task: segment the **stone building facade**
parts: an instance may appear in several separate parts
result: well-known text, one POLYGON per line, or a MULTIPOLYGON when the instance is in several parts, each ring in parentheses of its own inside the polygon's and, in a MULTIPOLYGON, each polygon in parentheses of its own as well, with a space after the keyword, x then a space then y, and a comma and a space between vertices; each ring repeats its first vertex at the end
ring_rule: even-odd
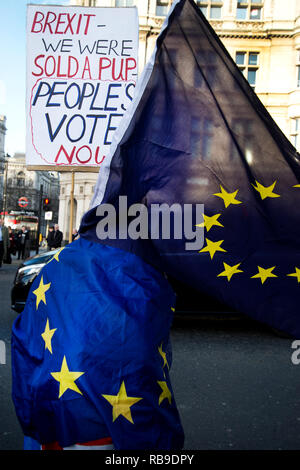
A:
MULTIPOLYGON (((39 211, 40 197, 40 192, 41 184, 43 187, 43 197, 48 197, 51 201, 51 211, 53 211, 53 220, 49 223, 53 224, 58 222, 59 194, 59 175, 53 172, 43 171, 30 171, 26 169, 25 157, 25 153, 17 153, 12 157, 6 157, 7 175, 5 176, 4 189, 4 212, 19 212, 23 210, 37 216, 39 211), (23 209, 19 204, 19 199, 25 196, 29 203, 23 209)), ((41 224, 41 233, 45 236, 47 224, 42 213, 41 224)))

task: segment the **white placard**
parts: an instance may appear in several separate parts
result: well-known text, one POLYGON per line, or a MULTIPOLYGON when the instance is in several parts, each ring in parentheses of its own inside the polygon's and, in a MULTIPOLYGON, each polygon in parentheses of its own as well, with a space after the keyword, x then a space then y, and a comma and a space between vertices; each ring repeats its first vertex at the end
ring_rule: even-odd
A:
POLYGON ((45 220, 51 221, 53 216, 53 212, 51 211, 46 211, 45 214, 45 220))
POLYGON ((136 8, 92 8, 65 6, 35 5, 27 5, 27 119, 26 164, 30 166, 55 166, 58 170, 63 167, 99 167, 108 153, 113 134, 132 99, 137 76, 138 32, 138 16, 136 8))

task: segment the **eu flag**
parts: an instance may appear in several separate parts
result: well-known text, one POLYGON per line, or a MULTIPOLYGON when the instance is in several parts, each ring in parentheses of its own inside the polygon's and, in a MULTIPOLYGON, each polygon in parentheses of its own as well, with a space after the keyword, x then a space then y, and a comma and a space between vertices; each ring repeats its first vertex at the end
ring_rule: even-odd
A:
POLYGON ((64 448, 110 438, 115 449, 181 449, 183 444, 183 433, 168 372, 172 362, 169 332, 173 314, 174 294, 167 281, 162 274, 133 254, 114 248, 80 239, 55 254, 34 282, 24 310, 14 323, 12 341, 13 402, 25 436, 34 440, 26 440, 26 448, 34 441, 49 448, 64 448))
POLYGON ((137 85, 135 99, 114 135, 111 154, 102 165, 91 209, 83 216, 79 240, 66 247, 43 269, 33 285, 24 311, 14 324, 12 343, 13 377, 13 399, 24 433, 42 443, 58 442, 62 447, 111 436, 116 449, 175 449, 183 446, 183 433, 169 377, 169 368, 171 364, 169 335, 175 298, 164 273, 215 297, 258 320, 300 338, 299 297, 300 281, 299 228, 300 173, 299 156, 267 112, 196 5, 192 0, 176 0, 160 34, 152 58, 137 85), (173 216, 169 228, 170 236, 164 236, 165 227, 153 227, 153 206, 176 205, 184 214, 186 207, 192 207, 190 221, 195 234, 204 230, 204 244, 196 248, 185 232, 182 237, 174 236, 173 216), (139 205, 143 214, 139 220, 141 237, 134 236, 127 230, 139 205), (109 217, 104 216, 103 209, 117 215, 113 228, 109 217), (125 197, 129 210, 125 218, 121 197, 125 197), (204 204, 200 219, 195 206, 204 204), (108 225, 107 238, 98 228, 108 225))
POLYGON ((205 204, 201 220, 194 220, 194 229, 204 230, 204 244, 200 249, 186 250, 186 238, 165 240, 161 235, 146 239, 134 240, 121 236, 114 239, 107 237, 102 243, 119 246, 140 256, 146 261, 158 266, 171 276, 203 293, 211 295, 240 312, 298 338, 300 337, 300 241, 300 164, 299 155, 266 110, 193 0, 176 1, 158 39, 156 49, 138 84, 134 102, 114 136, 111 155, 101 169, 91 209, 83 218, 80 231, 82 238, 97 241, 97 225, 103 204, 111 204, 120 212, 119 196, 127 196, 128 205, 142 203, 151 215, 152 205, 179 204, 183 210, 185 204, 205 204))

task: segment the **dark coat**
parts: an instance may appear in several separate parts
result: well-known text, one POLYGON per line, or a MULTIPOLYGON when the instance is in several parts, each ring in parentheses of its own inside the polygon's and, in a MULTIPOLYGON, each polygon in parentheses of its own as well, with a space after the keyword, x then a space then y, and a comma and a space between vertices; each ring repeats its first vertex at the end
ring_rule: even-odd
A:
POLYGON ((46 237, 47 243, 49 248, 53 248, 54 246, 54 229, 53 231, 49 231, 48 234, 47 239, 46 237))
POLYGON ((53 233, 54 234, 53 239, 53 243, 52 247, 57 248, 61 247, 61 245, 63 237, 63 233, 59 230, 54 230, 53 233))
POLYGON ((6 226, 2 225, 2 231, 3 249, 3 258, 6 259, 8 254, 9 242, 9 234, 8 229, 6 226))
POLYGON ((17 234, 16 238, 16 242, 18 247, 18 249, 20 249, 22 242, 22 238, 23 234, 25 234, 24 244, 26 244, 26 241, 29 240, 29 231, 27 230, 24 232, 21 229, 17 234))

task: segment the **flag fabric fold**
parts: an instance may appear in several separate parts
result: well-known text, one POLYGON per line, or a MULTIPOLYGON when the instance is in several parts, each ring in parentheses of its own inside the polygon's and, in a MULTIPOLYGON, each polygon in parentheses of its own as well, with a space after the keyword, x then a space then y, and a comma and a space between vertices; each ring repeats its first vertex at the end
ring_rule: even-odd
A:
POLYGON ((24 434, 41 444, 54 444, 63 448, 111 437, 115 449, 180 449, 183 444, 183 433, 168 372, 172 361, 169 333, 173 315, 174 294, 167 281, 162 274, 136 256, 114 248, 79 239, 57 253, 43 269, 34 282, 24 310, 14 323, 12 341, 13 400, 24 434))
POLYGON ((175 3, 158 39, 154 54, 140 81, 132 106, 114 137, 112 151, 100 173, 91 208, 83 217, 79 233, 82 238, 123 248, 139 255, 147 262, 161 267, 167 274, 205 294, 211 295, 244 314, 300 338, 299 296, 300 290, 300 184, 300 162, 298 153, 279 128, 256 95, 193 0, 180 0, 175 3), (204 244, 201 249, 187 250, 185 236, 181 240, 157 238, 144 240, 120 239, 98 239, 96 227, 99 220, 98 211, 103 204, 112 204, 120 213, 119 196, 127 196, 128 205, 139 203, 146 205, 149 215, 154 204, 179 204, 184 211, 184 204, 204 204, 204 212, 200 223, 194 221, 194 227, 204 230, 204 244))

